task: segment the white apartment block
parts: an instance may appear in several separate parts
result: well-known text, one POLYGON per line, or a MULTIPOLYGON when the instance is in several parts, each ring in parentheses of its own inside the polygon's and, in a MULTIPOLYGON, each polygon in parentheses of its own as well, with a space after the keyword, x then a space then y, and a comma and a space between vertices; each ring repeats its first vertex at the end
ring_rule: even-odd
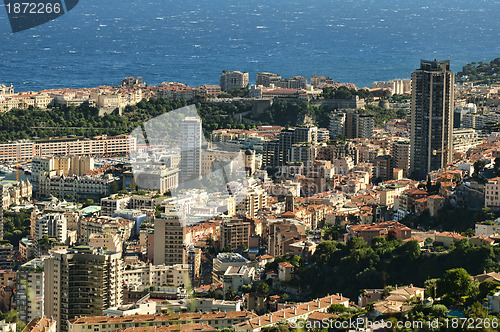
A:
POLYGON ((189 279, 189 268, 188 264, 162 265, 155 265, 150 264, 144 265, 132 266, 132 269, 125 269, 123 272, 123 280, 126 285, 149 285, 159 287, 166 285, 173 285, 176 287, 186 285, 189 279))
POLYGON ((62 243, 66 243, 68 234, 67 233, 67 220, 64 214, 55 213, 45 214, 37 217, 35 228, 36 239, 42 239, 45 235, 51 238, 55 238, 58 242, 62 243))
POLYGON ((225 294, 232 289, 233 291, 237 291, 241 286, 252 283, 254 279, 255 269, 254 267, 242 266, 229 266, 225 272, 223 276, 223 290, 224 294, 225 294))
POLYGON ((478 135, 477 131, 471 128, 461 129, 454 128, 452 136, 453 138, 453 150, 457 152, 462 152, 464 153, 482 143, 482 139, 478 135))
POLYGON ((186 117, 182 122, 181 129, 182 133, 181 134, 182 139, 181 148, 181 168, 180 177, 182 181, 194 179, 199 179, 201 175, 201 154, 203 138, 202 127, 202 123, 200 117, 186 117))
POLYGON ((123 155, 136 150, 136 139, 128 135, 111 136, 104 135, 91 138, 51 138, 35 141, 24 140, 8 143, 0 144, 0 162, 11 162, 29 160, 40 158, 56 156, 94 156, 117 155, 123 155))
POLYGON ((475 224, 475 235, 480 235, 491 236, 497 234, 500 230, 500 221, 498 218, 497 220, 491 221, 480 222, 475 224))

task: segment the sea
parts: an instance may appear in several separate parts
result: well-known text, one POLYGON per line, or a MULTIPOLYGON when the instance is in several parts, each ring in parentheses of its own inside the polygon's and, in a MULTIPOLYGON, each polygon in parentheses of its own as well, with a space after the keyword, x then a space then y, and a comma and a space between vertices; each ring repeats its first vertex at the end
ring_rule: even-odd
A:
POLYGON ((452 69, 456 72, 469 62, 486 62, 500 56, 500 0, 409 0, 210 0, 81 0, 74 9, 55 20, 32 29, 17 33, 11 32, 4 8, 0 8, 0 83, 14 84, 16 91, 37 91, 42 89, 95 87, 101 85, 116 85, 126 76, 142 76, 146 84, 157 85, 163 82, 180 82, 195 86, 203 84, 217 84, 223 69, 250 72, 250 83, 255 81, 256 73, 262 71, 278 73, 283 77, 320 75, 329 76, 336 81, 354 83, 359 87, 368 86, 375 81, 410 77, 412 71, 419 67, 420 59, 451 60, 452 69))

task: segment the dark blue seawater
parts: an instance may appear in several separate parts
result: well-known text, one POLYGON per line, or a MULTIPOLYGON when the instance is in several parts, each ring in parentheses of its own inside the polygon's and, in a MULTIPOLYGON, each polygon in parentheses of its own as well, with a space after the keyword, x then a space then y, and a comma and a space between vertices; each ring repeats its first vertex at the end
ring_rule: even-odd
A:
POLYGON ((217 84, 220 73, 223 69, 248 71, 253 82, 258 71, 278 72, 284 77, 295 75, 328 75, 337 81, 352 82, 361 87, 378 80, 408 77, 419 64, 420 59, 451 59, 453 69, 458 72, 464 64, 474 61, 489 61, 500 56, 500 0, 451 0, 421 1, 378 0, 338 1, 268 0, 264 1, 220 0, 205 1, 193 0, 174 1, 170 0, 82 0, 72 11, 54 21, 30 30, 14 34, 9 31, 4 9, 0 8, 0 83, 13 83, 17 91, 67 87, 75 88, 117 84, 125 76, 142 76, 148 84, 158 84, 164 81, 178 81, 194 86, 206 83, 217 84))

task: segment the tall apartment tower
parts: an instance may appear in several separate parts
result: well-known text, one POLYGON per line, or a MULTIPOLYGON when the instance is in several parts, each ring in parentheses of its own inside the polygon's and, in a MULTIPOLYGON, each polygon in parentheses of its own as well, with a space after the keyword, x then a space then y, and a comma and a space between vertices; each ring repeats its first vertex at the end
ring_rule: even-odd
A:
POLYGON ((318 139, 318 127, 298 127, 296 128, 287 129, 280 132, 278 140, 269 141, 264 144, 263 150, 263 160, 264 166, 272 167, 273 168, 283 166, 288 162, 292 160, 292 148, 294 144, 306 142, 316 146, 318 139))
POLYGON ((404 176, 408 176, 409 167, 410 163, 410 142, 405 140, 400 140, 398 141, 394 141, 392 145, 391 153, 392 159, 392 168, 402 169, 404 176))
POLYGON ((36 317, 44 317, 44 263, 43 258, 36 258, 24 264, 18 269, 16 279, 16 285, 17 291, 15 295, 16 308, 19 320, 27 324, 36 317))
POLYGON ((343 137, 345 137, 345 131, 346 113, 342 112, 335 112, 331 114, 329 126, 330 135, 330 139, 333 140, 339 139, 343 137))
POLYGON ((202 251, 200 248, 196 248, 192 244, 187 251, 187 261, 189 274, 189 278, 191 283, 191 287, 197 287, 200 285, 201 273, 201 259, 202 251))
POLYGON ((452 141, 454 98, 454 74, 450 70, 450 61, 433 61, 421 60, 420 68, 412 73, 411 132, 411 153, 410 172, 411 176, 417 179, 424 179, 429 172, 443 168, 446 164, 452 160, 452 141))
POLYGON ((95 248, 86 246, 79 246, 74 248, 55 251, 52 257, 44 261, 44 312, 47 317, 52 317, 57 320, 58 332, 64 332, 68 331, 67 321, 78 316, 94 316, 103 315, 103 310, 112 307, 122 305, 122 272, 121 253, 105 252, 95 248))
POLYGON ((182 121, 181 128, 181 135, 182 139, 181 146, 181 160, 180 164, 181 168, 180 175, 182 183, 189 180, 198 179, 201 177, 201 157, 203 133, 202 132, 202 123, 200 117, 187 117, 182 121))
POLYGON ((177 211, 171 210, 161 215, 161 218, 155 218, 154 223, 154 257, 153 261, 154 265, 162 265, 187 264, 187 256, 184 241, 186 237, 186 228, 179 216, 177 211))
POLYGON ((227 91, 234 88, 247 88, 249 84, 249 74, 246 72, 234 71, 230 71, 224 70, 222 75, 220 77, 220 86, 222 91, 227 91))
POLYGON ((358 110, 354 109, 346 109, 345 128, 345 136, 347 139, 360 138, 371 138, 373 134, 374 124, 374 117, 370 115, 362 114, 358 110))

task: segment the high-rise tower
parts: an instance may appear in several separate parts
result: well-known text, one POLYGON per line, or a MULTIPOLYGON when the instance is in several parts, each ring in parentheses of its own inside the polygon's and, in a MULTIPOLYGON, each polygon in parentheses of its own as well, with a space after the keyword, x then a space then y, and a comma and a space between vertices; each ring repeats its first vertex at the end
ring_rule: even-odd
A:
POLYGON ((195 179, 199 179, 201 176, 201 155, 203 134, 202 129, 202 123, 200 117, 187 117, 182 121, 181 128, 182 132, 181 133, 182 140, 181 145, 181 170, 180 174, 182 182, 195 179))
POLYGON ((122 266, 121 253, 113 252, 104 252, 95 248, 83 246, 55 251, 52 256, 44 261, 44 314, 58 321, 58 332, 64 332, 68 330, 68 320, 80 316, 96 316, 103 315, 103 310, 122 304, 122 266))
POLYGON ((424 179, 430 171, 441 169, 452 160, 452 142, 454 95, 454 74, 450 70, 450 61, 433 61, 421 60, 420 68, 412 73, 411 133, 411 152, 410 173, 413 178, 424 179))

